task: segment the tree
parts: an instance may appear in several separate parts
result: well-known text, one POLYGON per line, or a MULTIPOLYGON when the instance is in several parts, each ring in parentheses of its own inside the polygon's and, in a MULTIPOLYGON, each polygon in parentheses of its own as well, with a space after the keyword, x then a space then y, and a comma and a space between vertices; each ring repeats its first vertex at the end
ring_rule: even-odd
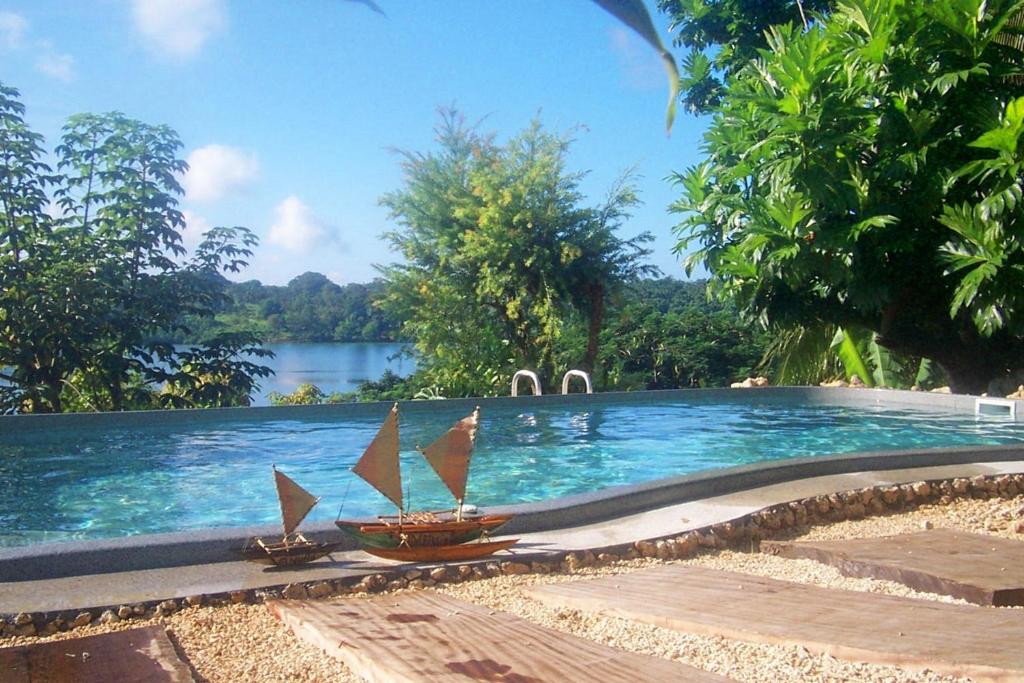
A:
POLYGON ((679 227, 679 251, 697 245, 686 266, 703 263, 713 275, 718 294, 734 298, 766 324, 840 327, 873 331, 882 346, 904 355, 932 359, 946 371, 955 390, 982 392, 989 382, 1024 366, 1021 301, 1020 138, 1024 108, 1018 108, 1024 53, 1003 44, 1009 22, 1024 2, 961 0, 950 3, 920 3, 907 0, 851 0, 838 3, 831 16, 818 16, 809 27, 775 26, 768 31, 768 49, 730 76, 705 141, 706 161, 675 177, 685 195, 673 208, 686 215, 679 227))
MULTIPOLYGON (((606 297, 624 281, 650 269, 642 264, 643 244, 651 238, 645 233, 627 241, 616 237, 615 230, 637 199, 627 182, 616 187, 602 207, 584 208, 578 186, 582 173, 569 173, 564 166, 571 139, 545 132, 538 122, 502 146, 470 127, 454 111, 444 111, 437 131, 439 149, 430 153, 402 152, 405 187, 381 199, 401 227, 385 236, 407 263, 381 268, 387 284, 382 306, 404 323, 403 331, 419 351, 426 382, 454 394, 493 393, 520 367, 533 367, 548 383, 554 376, 556 351, 567 315, 574 306, 589 320, 595 340, 600 329, 606 297)), ((577 360, 593 363, 592 352, 577 360)))
POLYGON ((267 355, 252 334, 235 333, 210 340, 205 346, 179 351, 153 337, 180 329, 186 317, 211 316, 224 299, 222 271, 239 271, 256 239, 246 228, 214 228, 208 232, 189 260, 179 263, 184 254, 180 233, 185 221, 175 207, 180 188, 175 177, 187 167, 176 155, 181 146, 176 134, 166 126, 150 126, 117 113, 72 116, 56 149, 57 172, 42 163, 42 138, 27 128, 17 90, 0 85, 0 334, 0 362, 7 385, 0 400, 5 411, 60 412, 69 391, 80 405, 113 410, 161 405, 224 405, 247 399, 256 379, 271 372, 248 359, 267 355), (157 396, 153 389, 168 383, 174 389, 157 396))
POLYGON ((759 56, 759 51, 767 47, 765 34, 772 26, 786 24, 803 25, 812 12, 823 12, 835 5, 835 0, 658 0, 658 8, 672 17, 671 30, 678 32, 674 42, 690 50, 682 61, 682 76, 680 83, 684 107, 692 113, 708 113, 720 104, 728 83, 737 72, 759 56))

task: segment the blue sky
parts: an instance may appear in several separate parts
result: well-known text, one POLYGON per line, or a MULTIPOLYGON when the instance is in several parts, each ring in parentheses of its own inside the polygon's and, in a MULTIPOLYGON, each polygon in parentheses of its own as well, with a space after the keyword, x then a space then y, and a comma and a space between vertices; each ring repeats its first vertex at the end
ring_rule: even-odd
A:
MULTIPOLYGON (((579 128, 571 160, 573 170, 591 170, 582 189, 597 202, 625 168, 636 166, 642 205, 623 231, 623 236, 649 229, 656 237, 652 261, 668 274, 682 276, 670 228, 677 220, 665 210, 677 193, 664 178, 696 162, 703 122, 681 113, 670 138, 663 128, 667 84, 657 56, 642 41, 589 0, 516 0, 508 3, 473 0, 377 0, 387 17, 347 0, 37 0, 0 3, 0 80, 21 90, 29 122, 52 146, 65 119, 73 113, 117 110, 149 123, 166 123, 179 131, 192 167, 181 204, 189 220, 188 243, 207 225, 245 225, 260 235, 261 243, 247 270, 232 279, 256 279, 278 285, 307 270, 321 271, 339 283, 367 281, 376 275, 371 264, 395 260, 378 236, 393 226, 377 199, 402 185, 395 149, 430 150, 438 106, 453 104, 502 139, 524 128, 536 114, 551 129, 579 128)), ((664 16, 655 19, 668 42, 664 16)))

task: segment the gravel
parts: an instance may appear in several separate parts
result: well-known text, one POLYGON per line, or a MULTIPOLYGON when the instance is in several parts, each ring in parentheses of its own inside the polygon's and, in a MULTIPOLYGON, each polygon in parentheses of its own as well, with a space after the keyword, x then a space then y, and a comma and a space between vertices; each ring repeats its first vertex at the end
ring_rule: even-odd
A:
MULTIPOLYGON (((617 648, 675 660, 742 681, 773 683, 784 681, 847 681, 928 682, 968 680, 941 676, 931 672, 846 662, 797 647, 756 644, 719 637, 690 635, 614 617, 600 617, 574 610, 547 607, 525 595, 525 586, 630 572, 663 563, 653 559, 637 559, 600 567, 583 568, 572 574, 527 574, 503 576, 454 584, 440 584, 437 589, 461 599, 507 611, 536 623, 617 648)), ((156 616, 91 625, 41 638, 12 638, 4 641, 5 646, 68 638, 159 623, 165 624, 201 679, 212 682, 271 681, 347 682, 361 680, 341 663, 293 636, 261 605, 238 604, 218 607, 189 607, 168 616, 156 616)), ((1024 495, 1009 499, 958 499, 946 505, 925 505, 910 511, 781 532, 775 538, 831 539, 880 536, 919 530, 931 525, 1024 540, 1024 495)), ((807 560, 790 560, 762 554, 729 550, 705 551, 680 563, 767 576, 822 586, 952 602, 953 598, 916 592, 894 582, 842 577, 836 569, 807 560)), ((335 600, 361 599, 353 595, 335 600)))

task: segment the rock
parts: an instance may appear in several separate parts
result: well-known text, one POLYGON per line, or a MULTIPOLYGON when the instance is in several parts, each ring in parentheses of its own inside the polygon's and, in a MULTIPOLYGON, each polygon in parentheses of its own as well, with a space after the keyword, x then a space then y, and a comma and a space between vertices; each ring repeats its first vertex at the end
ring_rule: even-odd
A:
POLYGON ((850 380, 849 386, 852 388, 865 388, 866 386, 860 376, 855 374, 850 380))
POLYGON ((638 559, 641 555, 635 547, 627 549, 623 556, 627 560, 633 560, 638 559))
POLYGON ((639 554, 644 557, 652 558, 657 556, 657 548, 655 543, 647 540, 643 540, 635 542, 635 547, 639 554))
POLYGON ((873 488, 865 488, 860 490, 859 495, 861 503, 866 506, 870 505, 871 501, 875 499, 877 495, 877 491, 873 488))
POLYGON ((89 611, 85 611, 78 614, 71 624, 71 628, 79 628, 87 625, 91 623, 92 619, 92 615, 89 611))
POLYGON ((403 589, 409 584, 404 578, 399 578, 391 581, 387 584, 386 589, 388 591, 395 591, 403 589))
POLYGON ((1019 534, 1024 534, 1024 521, 1020 521, 1022 522, 1017 522, 1014 527, 1014 531, 1019 534))
POLYGON ((415 589, 421 589, 426 587, 422 579, 414 579, 408 582, 408 588, 415 589))
POLYGON ((146 612, 146 608, 144 604, 137 604, 132 607, 133 614, 136 616, 144 616, 146 612))
POLYGON ((929 520, 925 520, 921 525, 922 529, 926 530, 930 530, 934 528, 934 524, 929 520))
POLYGON ((0 634, 5 637, 14 637, 16 628, 13 624, 4 623, 0 621, 3 624, 0 630, 0 634))
POLYGON ((457 573, 460 580, 468 580, 474 576, 473 566, 469 565, 460 565, 457 570, 457 573))
POLYGON ((23 626, 33 622, 32 616, 30 614, 23 612, 17 614, 14 620, 15 626, 23 626))
POLYGON ((839 379, 835 379, 837 380, 821 382, 819 386, 827 388, 839 388, 848 387, 849 385, 845 380, 839 379))
POLYGON ((329 583, 322 581, 316 583, 309 587, 307 592, 311 598, 318 599, 327 597, 333 594, 334 592, 333 586, 329 583))
POLYGON ((849 519, 859 519, 864 517, 866 513, 866 508, 861 502, 850 503, 846 508, 846 514, 849 519))
POLYGON ((674 548, 669 543, 664 540, 658 540, 655 544, 657 550, 656 557, 663 560, 673 559, 674 555, 674 548))
POLYGON ((501 567, 495 562, 488 562, 485 566, 485 570, 490 577, 495 577, 501 575, 501 567))
POLYGON ((912 484, 912 489, 916 497, 925 499, 932 495, 932 486, 927 482, 922 481, 912 484))
POLYGON ((178 603, 174 600, 165 600, 158 604, 157 609, 158 614, 166 615, 174 613, 178 608, 178 603))
POLYGON ((243 590, 239 590, 235 591, 232 591, 229 593, 229 597, 232 603, 236 604, 245 603, 248 599, 248 592, 243 590))
POLYGON ((116 623, 120 621, 119 616, 112 610, 107 609, 101 615, 99 619, 99 623, 104 624, 116 623))
POLYGON ((429 576, 432 581, 439 582, 443 582, 447 579, 448 575, 448 571, 446 567, 442 566, 441 567, 437 567, 430 570, 429 576))
POLYGON ((1006 398, 1011 399, 1024 399, 1024 385, 1019 385, 1017 389, 1013 392, 1006 395, 1006 398))
POLYGON ((56 621, 47 622, 43 628, 42 633, 44 635, 51 635, 55 634, 60 631, 60 627, 56 621))
POLYGON ((404 573, 404 578, 409 581, 421 578, 423 574, 422 570, 413 568, 409 570, 404 573))
POLYGON ((547 574, 551 572, 551 567, 547 563, 540 561, 535 561, 530 563, 531 573, 543 574, 547 574))
POLYGON ((191 607, 195 607, 202 606, 205 598, 201 595, 193 595, 185 598, 185 603, 191 607))
POLYGON ((488 574, 484 566, 478 565, 472 567, 472 575, 473 579, 481 579, 488 578, 488 574))
POLYGON ((528 564, 517 562, 504 562, 501 566, 503 574, 508 575, 518 575, 530 573, 530 568, 528 564))
POLYGON ((885 510, 885 505, 884 501, 880 497, 872 499, 867 508, 871 514, 875 514, 875 515, 883 513, 885 510))
POLYGON ((15 635, 17 636, 28 637, 37 635, 37 630, 35 625, 31 622, 25 625, 15 627, 15 635))
POLYGON ((384 575, 379 573, 366 576, 362 581, 372 593, 382 590, 388 583, 388 578, 384 575))
POLYGON ((949 386, 944 386, 942 387, 938 387, 930 390, 931 393, 949 394, 952 393, 949 386))
POLYGON ((674 544, 676 547, 676 555, 680 558, 685 558, 689 557, 695 553, 699 546, 699 535, 695 532, 689 532, 674 539, 674 544))
POLYGON ((969 479, 963 478, 955 478, 952 483, 952 488, 954 492, 961 494, 968 492, 970 488, 971 483, 969 479))
POLYGON ((618 557, 610 553, 599 553, 597 556, 597 560, 599 564, 606 565, 611 564, 616 562, 620 559, 618 557))
POLYGON ((741 382, 733 383, 729 386, 732 388, 756 388, 769 386, 767 378, 758 376, 760 377, 749 377, 741 382))

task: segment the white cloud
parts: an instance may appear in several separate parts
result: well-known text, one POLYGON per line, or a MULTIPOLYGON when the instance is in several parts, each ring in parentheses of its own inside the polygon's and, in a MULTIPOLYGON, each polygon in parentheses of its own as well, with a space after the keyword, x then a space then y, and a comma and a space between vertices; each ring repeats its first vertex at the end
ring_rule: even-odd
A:
POLYGON ((316 247, 333 240, 333 235, 327 226, 295 195, 290 195, 275 208, 276 219, 271 227, 266 242, 294 253, 308 253, 316 247))
POLYGON ((181 231, 182 245, 188 252, 193 252, 202 240, 204 233, 210 230, 211 226, 205 218, 188 209, 184 209, 182 213, 187 226, 181 231))
POLYGON ((151 47, 174 58, 186 59, 197 54, 209 37, 225 28, 226 22, 225 0, 132 0, 135 26, 151 47))
POLYGON ((65 82, 73 81, 75 60, 72 55, 52 52, 47 52, 40 56, 36 62, 36 66, 37 70, 46 75, 65 82))
POLYGON ((0 12, 0 53, 11 52, 29 56, 35 55, 35 68, 40 72, 50 77, 69 83, 74 77, 74 58, 69 54, 57 52, 50 40, 29 40, 29 23, 23 16, 10 12, 0 12))
POLYGON ((259 165, 254 155, 246 153, 236 148, 215 144, 211 144, 192 151, 187 158, 189 169, 182 180, 182 184, 186 192, 186 199, 196 201, 215 201, 234 191, 241 189, 257 177, 259 172, 259 165))
POLYGON ((0 50, 5 51, 11 51, 21 48, 24 44, 26 35, 28 28, 28 21, 22 16, 12 12, 0 12, 0 50))

